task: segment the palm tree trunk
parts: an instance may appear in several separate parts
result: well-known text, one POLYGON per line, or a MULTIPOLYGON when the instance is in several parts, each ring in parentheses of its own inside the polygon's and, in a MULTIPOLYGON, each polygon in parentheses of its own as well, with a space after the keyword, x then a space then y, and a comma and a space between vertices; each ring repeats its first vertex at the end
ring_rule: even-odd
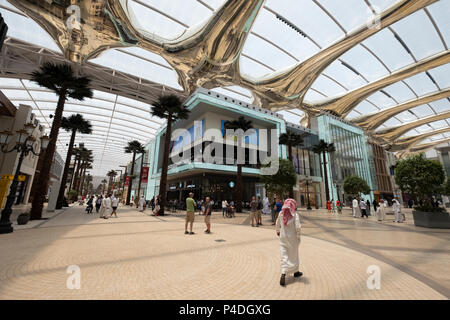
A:
POLYGON ((130 205, 130 201, 132 188, 132 177, 134 173, 134 167, 136 152, 133 152, 132 164, 130 177, 129 181, 129 185, 127 194, 126 205, 130 205))
POLYGON ((79 191, 79 194, 83 195, 83 191, 84 187, 85 179, 87 167, 88 166, 87 162, 84 162, 83 170, 81 180, 79 191))
POLYGON ((329 189, 328 182, 327 167, 326 156, 326 152, 323 152, 323 161, 324 171, 325 187, 326 197, 326 201, 329 201, 329 189))
POLYGON ((238 212, 238 213, 242 212, 242 168, 242 164, 237 164, 237 170, 236 189, 235 197, 236 199, 236 212, 238 212))
POLYGON ((72 133, 69 145, 65 164, 60 186, 57 202, 56 207, 56 209, 61 209, 63 204, 64 195, 66 187, 68 173, 70 165, 70 161, 72 156, 73 147, 75 139, 76 133, 76 132, 75 128, 72 132, 72 133))
POLYGON ((79 177, 77 179, 76 189, 75 189, 77 192, 79 196, 80 194, 80 189, 82 177, 83 172, 85 163, 84 159, 83 162, 82 160, 80 166, 79 177))
POLYGON ((75 173, 75 177, 74 182, 72 188, 74 190, 78 190, 79 177, 80 173, 81 165, 81 156, 79 156, 75 173))
POLYGON ((172 116, 169 113, 169 116, 167 120, 167 124, 165 141, 164 148, 164 153, 160 183, 160 195, 161 197, 160 210, 157 215, 164 215, 164 211, 166 199, 167 178, 168 166, 169 155, 171 135, 172 116))
POLYGON ((30 220, 37 220, 42 218, 42 211, 44 203, 48 188, 48 183, 51 169, 59 131, 66 98, 66 91, 62 89, 59 97, 57 107, 55 112, 49 139, 50 139, 49 143, 44 155, 43 164, 37 183, 37 187, 33 198, 32 207, 30 213, 30 220))
MULTIPOLYGON (((292 148, 292 146, 288 146, 288 157, 290 162, 293 163, 292 148)), ((292 187, 289 192, 289 198, 293 199, 294 197, 294 192, 293 187, 292 187)))

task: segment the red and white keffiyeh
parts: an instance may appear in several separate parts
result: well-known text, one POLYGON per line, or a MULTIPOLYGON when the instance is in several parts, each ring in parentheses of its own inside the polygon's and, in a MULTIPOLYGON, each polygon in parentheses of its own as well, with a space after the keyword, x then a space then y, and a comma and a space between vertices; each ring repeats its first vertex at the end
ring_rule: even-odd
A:
POLYGON ((284 226, 285 225, 287 225, 294 217, 295 212, 296 214, 297 205, 295 200, 290 198, 289 198, 284 201, 282 209, 284 226))

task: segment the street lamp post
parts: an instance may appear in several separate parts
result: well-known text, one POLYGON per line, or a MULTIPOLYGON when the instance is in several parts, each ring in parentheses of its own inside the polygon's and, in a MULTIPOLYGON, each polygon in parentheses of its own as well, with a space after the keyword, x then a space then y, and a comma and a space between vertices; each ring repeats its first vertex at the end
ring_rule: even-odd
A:
POLYGON ((127 175, 127 167, 128 169, 127 165, 122 165, 118 167, 123 167, 125 171, 124 172, 123 180, 122 191, 122 199, 124 196, 126 200, 126 196, 124 195, 125 187, 125 183, 127 175))
MULTIPOLYGON (((32 135, 35 128, 36 128, 33 124, 29 123, 23 127, 25 128, 17 131, 17 141, 15 146, 10 150, 8 150, 8 139, 13 133, 9 131, 4 131, 0 132, 0 141, 1 151, 4 153, 9 153, 15 151, 19 153, 19 157, 13 181, 10 187, 10 189, 5 206, 1 213, 0 224, 0 234, 9 233, 13 232, 12 224, 10 220, 10 216, 12 212, 12 206, 14 202, 22 163, 24 158, 31 152, 38 157, 41 154, 35 152, 33 145, 36 140, 32 135)), ((49 141, 49 137, 44 135, 41 139, 41 152, 47 148, 49 141)))
POLYGON ((118 191, 119 193, 121 189, 122 179, 122 171, 124 170, 120 170, 118 169, 114 171, 120 171, 119 182, 118 191))

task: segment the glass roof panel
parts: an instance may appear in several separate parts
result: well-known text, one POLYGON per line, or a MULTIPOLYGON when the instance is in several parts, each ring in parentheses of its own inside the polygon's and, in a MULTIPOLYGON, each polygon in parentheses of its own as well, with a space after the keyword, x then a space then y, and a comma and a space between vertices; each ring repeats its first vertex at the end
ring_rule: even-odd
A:
MULTIPOLYGON (((272 13, 267 10, 261 10, 260 13, 256 19, 252 28, 252 32, 256 33, 257 35, 261 36, 282 48, 301 61, 305 60, 320 50, 312 41, 302 36, 296 31, 280 20, 272 13)), ((267 47, 272 45, 266 42, 267 47)))
POLYGON ((433 110, 427 105, 421 105, 410 110, 420 118, 427 117, 425 116, 430 116, 435 114, 433 110))
POLYGON ((389 127, 393 126, 397 126, 403 124, 400 121, 394 118, 389 118, 391 119, 387 120, 384 124, 389 127))
MULTIPOLYGON (((359 104, 357 106, 354 110, 355 110, 362 114, 365 114, 375 112, 380 110, 373 105, 374 104, 367 102, 369 101, 364 100, 359 104)), ((347 118, 349 118, 348 116, 347 118)), ((350 114, 349 115, 350 117, 350 114)))
POLYGON ((23 88, 22 84, 21 84, 20 80, 16 79, 8 78, 0 78, 0 87, 4 88, 7 87, 12 87, 23 88))
MULTIPOLYGON (((281 51, 260 38, 250 34, 245 44, 243 49, 243 53, 271 67, 276 70, 284 69, 296 63, 296 60, 281 51)), ((253 74, 249 73, 250 76, 254 76, 253 74)))
POLYGON ((367 100, 373 103, 381 109, 384 109, 391 106, 396 105, 395 101, 391 98, 390 98, 381 92, 378 91, 373 94, 369 96, 367 100))
POLYGON ((341 29, 329 18, 325 12, 312 1, 308 0, 286 0, 282 1, 276 0, 266 0, 266 6, 277 12, 290 21, 314 40, 317 41, 322 48, 327 46, 334 42, 335 40, 344 35, 341 29), (302 9, 293 10, 293 8, 300 8, 302 9))
POLYGON ((349 90, 352 90, 367 84, 367 83, 363 78, 352 71, 346 67, 339 61, 334 61, 330 66, 325 69, 323 73, 329 76, 338 81, 349 90))
POLYGON ((440 129, 448 126, 448 125, 447 121, 443 120, 438 120, 440 121, 436 121, 429 124, 435 129, 440 129))
POLYGON ((389 74, 389 71, 383 66, 381 62, 376 59, 371 53, 362 46, 359 45, 354 47, 341 56, 341 58, 354 68, 367 79, 370 81, 373 81, 378 79, 389 74))
POLYGON ((448 88, 450 87, 450 63, 445 64, 445 65, 429 70, 429 72, 433 78, 437 83, 441 89, 448 88))
MULTIPOLYGON (((5 9, 0 8, 0 12, 5 21, 8 26, 8 31, 7 35, 11 37, 16 38, 23 41, 32 43, 57 52, 61 53, 61 51, 52 38, 35 22, 31 19, 27 17, 17 14, 5 9), (34 32, 30 32, 31 29, 34 32)), ((5 5, 5 0, 0 0, 0 5, 5 5)), ((14 10, 19 11, 15 7, 14 10)))
POLYGON ((90 62, 120 71, 129 74, 175 88, 182 90, 182 88, 178 83, 178 77, 175 71, 158 65, 120 51, 116 49, 111 49, 104 52, 97 58, 89 60, 90 62))
POLYGON ((240 70, 241 74, 246 75, 257 78, 262 77, 269 74, 273 72, 273 70, 244 56, 240 56, 240 70))
POLYGON ((390 31, 386 29, 383 29, 369 38, 362 43, 365 45, 380 58, 391 71, 399 69, 410 64, 414 63, 414 61, 410 55, 406 51, 390 31))
POLYGON ((450 21, 449 17, 450 7, 450 1, 446 0, 443 0, 436 2, 427 7, 427 9, 431 14, 439 29, 446 43, 447 47, 450 45, 450 21))
POLYGON ((382 89, 390 95, 399 103, 405 102, 416 98, 416 96, 408 87, 405 83, 401 82, 398 82, 382 89))
POLYGON ((412 52, 417 60, 420 60, 442 51, 445 49, 432 23, 423 10, 421 10, 395 23, 392 27, 398 34, 412 52))
POLYGON ((433 92, 437 90, 436 86, 425 73, 421 73, 406 79, 405 78, 405 82, 420 96, 433 92))
POLYGON ((383 11, 397 2, 397 0, 368 0, 370 1, 366 1, 371 4, 372 8, 378 13, 382 12, 383 11))
POLYGON ((319 0, 318 2, 338 21, 347 32, 359 27, 367 22, 367 20, 371 18, 373 14, 369 7, 363 1, 359 0, 346 0, 344 7, 342 4, 342 2, 333 0, 319 0))
POLYGON ((414 114, 412 114, 412 113, 408 111, 404 111, 396 116, 396 118, 403 122, 407 122, 416 120, 419 118, 414 114))
POLYGON ((341 86, 332 80, 328 78, 323 75, 320 75, 314 83, 312 87, 313 88, 319 91, 328 96, 335 96, 346 92, 346 90, 341 86))
MULTIPOLYGON (((128 1, 128 5, 131 12, 133 16, 132 20, 135 27, 144 30, 148 33, 157 35, 164 38, 170 39, 175 38, 180 35, 185 31, 185 27, 181 25, 169 18, 141 4, 134 1, 128 1)), ((166 9, 170 9, 170 4, 175 5, 175 1, 164 1, 166 9)), ((145 4, 149 4, 151 1, 141 1, 145 4)), ((188 12, 191 10, 184 10, 188 12)), ((185 6, 181 6, 182 9, 185 6)))
POLYGON ((440 113, 445 111, 449 111, 450 109, 450 101, 447 99, 440 99, 442 100, 435 101, 430 103, 430 104, 436 112, 440 113))

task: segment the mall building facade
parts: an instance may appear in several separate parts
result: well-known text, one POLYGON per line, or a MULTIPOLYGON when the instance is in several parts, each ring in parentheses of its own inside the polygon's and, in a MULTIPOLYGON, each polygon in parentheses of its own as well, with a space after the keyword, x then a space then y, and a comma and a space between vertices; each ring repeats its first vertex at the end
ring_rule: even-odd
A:
MULTIPOLYGON (((264 186, 260 181, 262 160, 260 152, 279 158, 287 158, 286 146, 278 145, 278 136, 288 130, 295 130, 303 135, 305 143, 293 149, 294 165, 297 171, 298 183, 294 190, 299 206, 306 206, 308 194, 312 205, 322 206, 323 190, 318 157, 311 151, 311 147, 319 140, 317 134, 312 130, 286 122, 281 115, 206 89, 199 89, 184 103, 190 111, 189 119, 177 121, 173 126, 168 175, 167 201, 175 200, 182 204, 190 192, 194 193, 196 199, 210 196, 217 204, 223 200, 234 200, 237 167, 235 163, 238 153, 234 138, 226 135, 225 122, 235 120, 242 116, 252 122, 253 130, 243 141, 245 163, 242 168, 243 178, 243 193, 242 198, 244 202, 250 201, 252 196, 267 196, 264 186), (207 153, 217 158, 214 162, 204 160, 207 153), (174 156, 178 156, 179 161, 172 162, 174 156), (217 143, 214 151, 213 142, 217 143), (222 156, 218 151, 222 148, 222 156)), ((152 199, 159 191, 159 184, 162 167, 165 132, 164 126, 146 146, 148 150, 149 178, 146 190, 146 200, 152 199)))
MULTIPOLYGON (((261 160, 258 155, 256 163, 249 161, 252 154, 259 155, 258 150, 287 159, 287 147, 279 144, 274 151, 263 143, 262 133, 265 128, 270 142, 272 132, 278 136, 288 130, 302 135, 304 143, 292 148, 293 162, 297 175, 297 183, 294 188, 294 195, 299 207, 323 208, 326 203, 323 163, 323 158, 311 150, 322 139, 329 143, 334 143, 336 151, 326 155, 329 187, 329 199, 340 200, 349 206, 352 196, 344 192, 344 181, 347 176, 358 175, 366 181, 370 188, 370 193, 361 195, 366 200, 391 199, 402 194, 395 189, 391 162, 395 161, 395 157, 373 141, 369 141, 362 129, 346 121, 327 113, 311 118, 311 129, 285 121, 282 115, 206 89, 199 89, 184 103, 191 112, 188 119, 177 121, 173 126, 168 175, 167 200, 182 204, 189 193, 193 192, 197 200, 209 196, 217 202, 234 199, 237 167, 235 163, 237 152, 234 139, 225 135, 224 123, 228 120, 235 120, 242 116, 251 121, 255 130, 244 139, 246 162, 243 166, 243 202, 249 202, 252 196, 267 196, 264 186, 260 181, 261 173, 261 160), (213 136, 220 136, 224 155, 222 163, 218 162, 205 161, 202 154, 211 149, 211 144, 214 140, 213 136), (227 158, 227 148, 230 144, 234 146, 234 153, 227 158), (172 162, 174 156, 179 160, 172 162)), ((157 131, 156 137, 145 144, 144 167, 148 167, 148 179, 141 184, 141 192, 148 201, 158 194, 163 157, 163 151, 166 126, 157 131)), ((134 175, 138 177, 141 160, 136 159, 134 175)), ((133 183, 132 195, 137 194, 137 177, 133 183)))

